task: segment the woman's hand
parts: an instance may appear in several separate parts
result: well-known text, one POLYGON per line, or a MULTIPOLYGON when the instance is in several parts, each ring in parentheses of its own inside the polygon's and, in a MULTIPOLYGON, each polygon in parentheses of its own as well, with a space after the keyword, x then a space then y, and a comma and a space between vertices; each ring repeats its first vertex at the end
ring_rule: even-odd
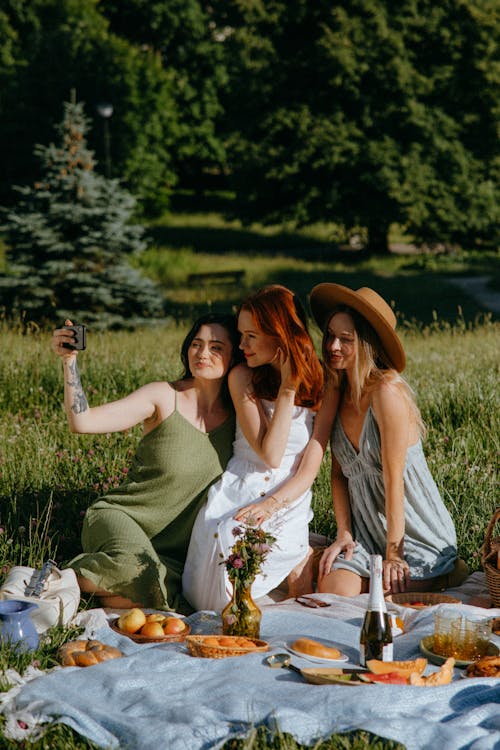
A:
POLYGON ((296 391, 298 384, 296 379, 292 375, 290 364, 290 359, 282 349, 278 347, 275 357, 273 361, 276 361, 279 366, 281 379, 280 388, 284 390, 296 391))
POLYGON ((241 508, 237 512, 233 517, 236 521, 259 526, 264 522, 270 519, 283 505, 274 496, 270 496, 265 499, 256 503, 252 503, 241 508))
MULTIPOLYGON (((55 329, 52 336, 51 345, 54 352, 64 360, 71 360, 77 358, 77 350, 67 348, 62 344, 74 344, 74 335, 72 331, 65 328, 55 329)), ((70 319, 65 319, 65 326, 69 326, 73 325, 70 319)))
POLYGON ((404 592, 410 579, 410 569, 408 564, 402 557, 394 557, 383 561, 383 586, 384 592, 397 593, 404 592))
POLYGON ((356 545, 350 533, 346 532, 337 537, 337 538, 323 553, 319 563, 318 578, 320 579, 331 572, 332 565, 340 553, 344 553, 344 559, 349 560, 351 559, 356 545))

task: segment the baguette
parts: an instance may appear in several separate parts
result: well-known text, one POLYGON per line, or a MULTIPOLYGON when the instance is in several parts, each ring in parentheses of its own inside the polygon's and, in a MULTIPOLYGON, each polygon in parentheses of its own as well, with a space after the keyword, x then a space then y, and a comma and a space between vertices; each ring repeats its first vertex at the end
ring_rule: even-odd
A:
POLYGON ((341 652, 337 648, 325 646, 321 643, 309 638, 303 637, 298 639, 292 644, 292 648, 296 651, 302 653, 320 658, 336 660, 341 656, 341 652))

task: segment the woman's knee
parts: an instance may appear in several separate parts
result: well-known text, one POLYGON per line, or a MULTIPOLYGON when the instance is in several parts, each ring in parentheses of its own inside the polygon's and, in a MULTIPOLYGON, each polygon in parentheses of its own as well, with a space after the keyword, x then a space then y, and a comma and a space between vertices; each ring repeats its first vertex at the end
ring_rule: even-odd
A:
POLYGON ((337 569, 332 571, 318 580, 317 589, 318 593, 330 593, 347 597, 352 597, 364 592, 364 581, 362 577, 353 572, 341 569, 337 569))

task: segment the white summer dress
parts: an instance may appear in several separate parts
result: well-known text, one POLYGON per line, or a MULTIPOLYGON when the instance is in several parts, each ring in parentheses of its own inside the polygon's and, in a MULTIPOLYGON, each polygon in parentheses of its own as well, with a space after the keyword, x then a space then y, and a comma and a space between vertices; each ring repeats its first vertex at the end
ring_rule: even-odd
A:
MULTIPOLYGON (((279 468, 271 469, 261 460, 250 446, 237 423, 232 456, 220 480, 210 488, 206 504, 199 512, 193 528, 183 575, 183 595, 196 610, 221 610, 230 600, 231 587, 222 560, 227 557, 235 541, 233 530, 238 524, 233 517, 238 509, 272 494, 295 473, 312 432, 314 412, 307 408, 294 406, 286 451, 279 468)), ((278 538, 252 586, 252 597, 257 598, 263 596, 281 583, 293 569, 306 555, 309 547, 308 524, 312 517, 311 502, 312 492, 309 488, 302 496, 270 518, 261 526, 278 538)), ((274 402, 261 400, 268 420, 273 416, 274 402)))

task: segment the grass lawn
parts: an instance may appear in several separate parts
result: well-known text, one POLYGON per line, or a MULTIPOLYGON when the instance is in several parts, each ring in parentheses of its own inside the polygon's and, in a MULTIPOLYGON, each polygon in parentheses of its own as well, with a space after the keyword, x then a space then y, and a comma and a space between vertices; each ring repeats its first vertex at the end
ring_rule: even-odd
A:
MULTIPOLYGON (((150 380, 176 378, 181 369, 177 354, 189 318, 208 308, 236 306, 248 289, 278 281, 291 287, 305 300, 312 285, 327 279, 352 286, 371 285, 396 304, 408 357, 407 378, 416 391, 428 432, 425 448, 431 469, 457 527, 459 553, 474 571, 480 567, 479 551, 487 524, 498 502, 499 413, 498 354, 500 347, 500 323, 485 315, 477 304, 447 282, 449 275, 484 273, 487 265, 491 276, 498 276, 498 256, 463 255, 451 258, 392 255, 381 260, 369 259, 356 263, 349 250, 343 255, 317 233, 314 247, 311 236, 293 234, 292 255, 284 255, 288 233, 223 224, 214 218, 214 236, 208 232, 207 217, 195 228, 187 215, 152 227, 158 243, 141 262, 143 269, 161 282, 173 320, 162 326, 134 332, 89 332, 88 349, 79 357, 82 381, 91 405, 118 398, 150 380), (246 268, 246 287, 191 289, 185 284, 188 272, 232 268, 246 268), (198 231, 207 238, 203 252, 195 238, 198 231)), ((12 326, 2 325, 0 412, 0 578, 12 564, 38 565, 49 556, 63 563, 80 550, 79 534, 84 510, 100 493, 122 481, 140 436, 140 428, 113 435, 73 435, 68 432, 62 404, 61 366, 49 348, 50 333, 33 328, 26 333, 12 326)), ((335 525, 330 503, 327 456, 314 487, 314 530, 334 535, 335 525)), ((296 750, 301 747, 291 738, 256 728, 245 740, 228 742, 224 750, 296 750)), ((359 732, 346 736, 336 735, 315 746, 316 750, 356 749, 391 750, 399 745, 359 732)), ((94 747, 64 726, 56 726, 30 748, 66 750, 94 747)), ((44 666, 52 665, 56 644, 73 636, 72 632, 60 632, 33 656, 44 666)), ((0 671, 11 665, 23 671, 31 657, 18 658, 7 647, 0 648, 0 671)), ((3 740, 2 748, 16 748, 20 745, 3 740)))

